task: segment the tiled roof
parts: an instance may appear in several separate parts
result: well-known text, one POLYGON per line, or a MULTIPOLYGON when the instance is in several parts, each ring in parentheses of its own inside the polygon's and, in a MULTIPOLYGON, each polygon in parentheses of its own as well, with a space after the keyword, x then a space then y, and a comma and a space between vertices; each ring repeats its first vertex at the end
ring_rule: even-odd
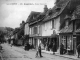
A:
POLYGON ((48 9, 47 13, 46 13, 43 21, 47 21, 50 20, 52 13, 53 13, 51 8, 49 9, 48 9), (50 13, 51 13, 51 14, 50 15, 50 13))
POLYGON ((68 0, 65 1, 61 1, 56 5, 45 14, 49 14, 47 13, 51 11, 50 10, 52 10, 52 15, 47 15, 45 17, 43 21, 47 21, 58 16, 59 15, 60 15, 68 4, 70 0, 66 1, 68 0), (57 10, 58 8, 58 12, 57 10))
POLYGON ((80 28, 75 31, 76 32, 80 32, 80 28))
POLYGON ((28 23, 35 21, 37 16, 41 13, 39 12, 32 11, 28 17, 27 22, 30 22, 28 23))
POLYGON ((41 13, 37 15, 35 19, 35 20, 32 21, 28 24, 31 25, 37 23, 43 20, 45 16, 45 14, 43 13, 41 13))
POLYGON ((40 13, 37 17, 37 20, 41 19, 46 15, 44 13, 40 13))
POLYGON ((65 4, 64 3, 68 2, 66 1, 71 1, 69 0, 60 0, 57 4, 58 7, 63 7, 61 6, 65 4))
POLYGON ((54 18, 61 14, 65 8, 68 4, 70 0, 64 2, 61 4, 56 5, 58 6, 54 6, 57 8, 55 9, 60 8, 60 10, 56 12, 52 15, 52 18, 54 18))
POLYGON ((76 8, 77 9, 73 11, 75 12, 73 12, 71 20, 80 19, 80 6, 79 4, 76 8))
POLYGON ((65 27, 60 30, 60 33, 69 33, 73 31, 73 28, 71 23, 70 25, 65 27))

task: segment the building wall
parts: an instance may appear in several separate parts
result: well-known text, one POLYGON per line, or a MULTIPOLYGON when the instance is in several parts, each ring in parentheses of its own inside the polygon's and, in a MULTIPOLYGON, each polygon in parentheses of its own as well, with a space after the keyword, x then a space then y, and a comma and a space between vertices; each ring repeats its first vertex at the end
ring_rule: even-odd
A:
POLYGON ((33 27, 29 27, 29 35, 33 35, 33 27))
POLYGON ((42 26, 40 24, 38 25, 34 25, 36 26, 29 27, 29 35, 40 36, 41 36, 42 32, 41 28, 42 30, 42 26))
POLYGON ((60 28, 60 17, 58 17, 54 19, 54 26, 53 31, 55 28, 55 30, 58 35, 60 28))
POLYGON ((40 39, 34 37, 41 36, 41 31, 40 33, 41 29, 40 31, 41 27, 40 25, 35 25, 30 27, 30 31, 29 35, 34 38, 29 40, 31 41, 28 42, 31 42, 31 45, 32 43, 35 49, 38 45, 39 47, 39 43, 40 39))
POLYGON ((59 17, 55 19, 54 20, 54 28, 52 28, 53 22, 52 24, 52 20, 49 21, 44 23, 43 25, 42 23, 42 36, 49 36, 54 33, 53 32, 54 29, 57 34, 59 33, 60 23, 60 17, 59 17))
POLYGON ((28 23, 25 24, 24 35, 29 35, 29 27, 28 23))
POLYGON ((42 24, 42 36, 47 36, 51 35, 52 31, 51 28, 52 30, 52 21, 49 21, 42 24))

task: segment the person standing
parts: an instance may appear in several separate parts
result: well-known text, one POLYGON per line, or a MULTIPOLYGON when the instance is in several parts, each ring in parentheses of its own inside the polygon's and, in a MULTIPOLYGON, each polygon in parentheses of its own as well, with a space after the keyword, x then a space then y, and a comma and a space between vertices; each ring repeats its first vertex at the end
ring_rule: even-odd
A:
POLYGON ((11 48, 13 45, 13 40, 11 40, 11 48))
POLYGON ((52 47, 53 53, 54 56, 56 50, 56 46, 54 42, 52 47))
POLYGON ((62 54, 63 56, 64 46, 61 42, 60 49, 60 54, 62 54))
POLYGON ((80 43, 77 47, 78 57, 79 59, 80 53, 80 43))
POLYGON ((41 44, 39 44, 38 50, 40 57, 43 57, 41 53, 41 44))
POLYGON ((25 46, 25 50, 29 51, 30 46, 28 41, 25 46))

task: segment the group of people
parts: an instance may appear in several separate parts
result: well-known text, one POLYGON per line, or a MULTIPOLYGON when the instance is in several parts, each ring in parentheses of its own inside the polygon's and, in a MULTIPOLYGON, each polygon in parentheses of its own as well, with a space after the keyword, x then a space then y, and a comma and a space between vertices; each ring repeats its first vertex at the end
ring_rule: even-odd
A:
POLYGON ((47 51, 52 51, 54 55, 56 51, 56 47, 57 49, 55 42, 50 42, 52 43, 47 44, 49 43, 46 43, 45 47, 47 51))
MULTIPOLYGON (((36 57, 41 56, 39 57, 43 57, 41 53, 41 44, 39 44, 39 46, 37 48, 36 57)), ((52 49, 54 55, 56 50, 56 45, 57 44, 53 43, 52 48, 52 49)))

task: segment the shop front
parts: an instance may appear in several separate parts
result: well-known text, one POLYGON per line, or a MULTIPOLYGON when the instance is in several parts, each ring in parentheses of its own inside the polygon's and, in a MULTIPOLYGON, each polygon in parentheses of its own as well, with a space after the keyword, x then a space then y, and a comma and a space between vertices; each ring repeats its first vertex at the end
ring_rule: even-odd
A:
POLYGON ((54 35, 56 36, 42 36, 41 42, 43 47, 43 50, 50 51, 54 50, 52 48, 54 43, 56 47, 56 49, 55 47, 56 52, 59 46, 59 42, 58 35, 54 35))
MULTIPOLYGON (((43 37, 39 36, 30 36, 29 38, 29 42, 33 47, 35 49, 38 47, 41 42, 41 38, 43 37)), ((42 49, 43 49, 43 48, 42 47, 42 49)))
POLYGON ((64 33, 60 34, 59 38, 60 36, 60 44, 61 46, 61 42, 64 46, 64 54, 69 54, 70 55, 74 54, 74 45, 73 34, 71 33, 64 33))
POLYGON ((80 43, 80 31, 76 32, 76 41, 77 39, 76 45, 77 47, 80 43))
POLYGON ((29 38, 29 43, 30 43, 34 46, 35 50, 39 45, 41 42, 41 49, 44 50, 48 51, 52 51, 53 44, 54 42, 56 47, 55 50, 56 48, 56 52, 59 46, 59 36, 57 35, 52 35, 50 36, 34 36, 29 38))

